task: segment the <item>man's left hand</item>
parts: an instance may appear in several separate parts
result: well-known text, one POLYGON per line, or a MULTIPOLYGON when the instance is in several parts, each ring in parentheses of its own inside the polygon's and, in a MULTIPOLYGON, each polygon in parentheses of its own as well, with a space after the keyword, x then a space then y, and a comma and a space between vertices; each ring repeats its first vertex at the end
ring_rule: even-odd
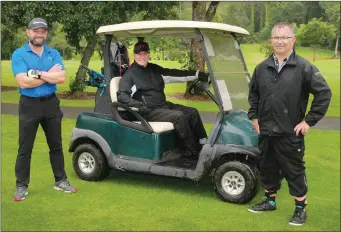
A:
POLYGON ((308 132, 310 128, 310 126, 303 120, 302 122, 297 125, 296 126, 294 129, 295 133, 296 131, 296 136, 298 136, 300 132, 304 135, 306 135, 308 132))
POLYGON ((54 65, 50 70, 49 68, 48 72, 58 72, 62 70, 62 66, 59 64, 54 65))
POLYGON ((207 83, 209 75, 210 74, 203 72, 199 71, 198 75, 198 79, 202 81, 206 81, 207 83))

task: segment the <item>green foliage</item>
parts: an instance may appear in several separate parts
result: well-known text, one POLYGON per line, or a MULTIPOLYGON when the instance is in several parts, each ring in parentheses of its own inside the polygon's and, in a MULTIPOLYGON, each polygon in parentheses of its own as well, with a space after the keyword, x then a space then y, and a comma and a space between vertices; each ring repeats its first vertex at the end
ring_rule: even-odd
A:
POLYGON ((175 48, 173 50, 172 48, 169 52, 169 59, 173 61, 180 61, 182 58, 186 53, 186 52, 179 50, 181 49, 175 48))
POLYGON ((271 42, 267 41, 266 41, 262 43, 260 48, 260 52, 264 54, 264 57, 268 57, 272 55, 273 51, 272 45, 271 42))
POLYGON ((268 40, 271 35, 272 29, 272 27, 268 25, 264 27, 257 35, 259 41, 263 41, 268 40))
POLYGON ((306 10, 306 5, 302 2, 270 2, 269 7, 269 19, 271 28, 274 24, 275 24, 279 22, 285 22, 292 23, 301 24, 305 23, 305 17, 307 9, 306 10))
POLYGON ((336 31, 335 26, 322 21, 319 19, 314 18, 307 23, 309 24, 301 24, 296 33, 296 36, 299 44, 303 46, 317 46, 315 45, 321 46, 325 45, 326 42, 331 39, 335 38, 336 35, 335 32, 336 31))
POLYGON ((69 88, 71 93, 83 92, 87 86, 85 84, 84 80, 79 78, 74 77, 76 78, 71 78, 69 84, 69 88))
POLYGON ((170 59, 170 54, 172 51, 172 56, 174 59, 176 48, 179 52, 178 45, 183 41, 180 39, 169 37, 155 37, 147 40, 147 41, 149 44, 151 51, 153 51, 161 56, 161 59, 164 59, 164 55, 166 55, 167 54, 170 59))
POLYGON ((63 25, 62 25, 58 23, 53 23, 52 26, 52 35, 48 35, 53 38, 51 38, 50 42, 48 42, 49 46, 50 46, 58 50, 61 54, 63 58, 63 59, 67 60, 72 58, 72 54, 75 49, 75 48, 68 44, 65 37, 65 33, 63 31, 63 25))
POLYGON ((339 37, 340 35, 340 2, 320 2, 321 7, 325 9, 326 13, 326 17, 328 18, 328 22, 334 24, 335 28, 337 28, 336 32, 339 37))

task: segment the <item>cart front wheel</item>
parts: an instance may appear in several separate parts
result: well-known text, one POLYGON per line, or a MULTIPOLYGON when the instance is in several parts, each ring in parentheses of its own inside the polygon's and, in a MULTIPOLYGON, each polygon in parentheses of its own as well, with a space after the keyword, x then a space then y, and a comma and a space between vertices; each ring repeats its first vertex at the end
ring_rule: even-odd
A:
POLYGON ((225 163, 218 167, 215 173, 213 178, 215 191, 220 198, 224 201, 241 204, 249 201, 255 196, 257 189, 257 182, 258 178, 254 178, 258 173, 253 173, 253 169, 245 164, 236 161, 225 163))
POLYGON ((78 146, 73 154, 73 167, 76 173, 81 179, 89 181, 97 181, 105 179, 109 175, 110 169, 108 165, 107 161, 103 153, 97 148, 91 144, 83 144, 78 146))

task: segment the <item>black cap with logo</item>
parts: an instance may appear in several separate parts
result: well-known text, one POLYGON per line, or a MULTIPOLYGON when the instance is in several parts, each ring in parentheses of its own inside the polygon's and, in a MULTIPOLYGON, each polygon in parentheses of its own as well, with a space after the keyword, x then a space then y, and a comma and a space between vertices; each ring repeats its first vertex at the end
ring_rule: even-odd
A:
POLYGON ((144 42, 139 42, 135 44, 134 47, 134 53, 137 54, 143 51, 145 51, 149 53, 150 52, 148 43, 144 42))
POLYGON ((31 20, 28 25, 28 29, 32 29, 43 28, 48 29, 48 26, 45 20, 41 18, 35 18, 31 20))

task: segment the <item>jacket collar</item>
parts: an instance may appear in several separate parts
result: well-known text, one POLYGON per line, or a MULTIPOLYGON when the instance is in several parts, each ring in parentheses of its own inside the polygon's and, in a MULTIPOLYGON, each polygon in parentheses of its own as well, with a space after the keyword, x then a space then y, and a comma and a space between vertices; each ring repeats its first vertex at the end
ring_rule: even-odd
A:
MULTIPOLYGON (((288 61, 287 61, 286 65, 291 65, 295 66, 297 63, 297 56, 295 51, 294 48, 290 56, 288 61)), ((272 67, 276 69, 277 69, 275 65, 274 58, 273 59, 273 54, 272 54, 263 62, 265 63, 267 67, 272 67)))
POLYGON ((134 59, 133 65, 141 69, 147 69, 149 65, 149 62, 148 62, 146 67, 143 66, 138 64, 134 59))

